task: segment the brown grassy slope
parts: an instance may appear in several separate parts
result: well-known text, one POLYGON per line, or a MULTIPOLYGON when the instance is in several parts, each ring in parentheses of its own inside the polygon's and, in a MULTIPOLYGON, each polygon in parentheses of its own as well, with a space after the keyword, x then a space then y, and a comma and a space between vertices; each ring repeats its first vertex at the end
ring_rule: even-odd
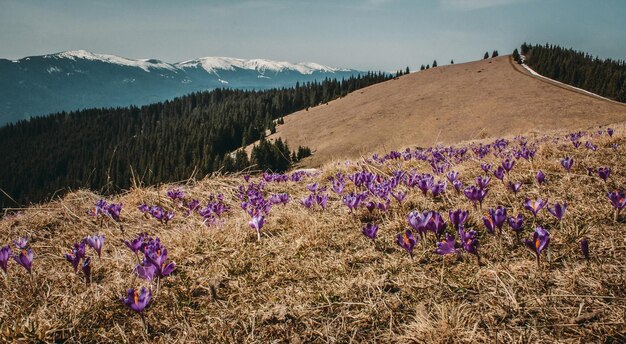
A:
POLYGON ((527 133, 532 130, 541 131, 560 128, 577 129, 626 120, 626 105, 601 100, 553 85, 532 76, 520 67, 511 64, 509 55, 497 58, 434 68, 408 75, 354 92, 344 98, 286 116, 285 124, 277 127, 277 133, 270 138, 279 136, 287 140, 292 149, 300 145, 309 146, 314 152, 314 156, 303 162, 307 166, 317 166, 336 159, 353 158, 386 148, 394 149, 410 145, 429 146, 439 143, 450 144, 470 139, 527 133))
MULTIPOLYGON (((107 220, 101 228, 86 212, 100 196, 83 191, 70 194, 60 201, 26 209, 21 216, 0 220, 0 246, 19 236, 28 235, 36 255, 32 280, 15 262, 9 262, 9 273, 0 286, 0 341, 119 342, 171 343, 175 342, 252 343, 285 342, 342 343, 350 342, 517 343, 564 343, 624 341, 626 309, 625 271, 626 253, 624 215, 616 225, 605 191, 626 186, 626 139, 622 123, 615 138, 594 138, 598 152, 575 148, 566 140, 542 145, 533 164, 520 159, 510 177, 525 184, 516 197, 494 178, 485 208, 503 204, 512 212, 524 212, 521 207, 524 196, 569 202, 562 229, 544 209, 536 222, 551 231, 550 260, 538 271, 530 251, 517 245, 514 234, 506 227, 501 241, 485 232, 480 215, 465 198, 450 191, 442 200, 424 196, 417 189, 411 190, 403 206, 393 201, 389 214, 369 214, 364 208, 352 215, 332 192, 327 211, 304 209, 297 201, 308 194, 305 184, 316 181, 328 186, 327 177, 339 171, 349 173, 365 168, 385 173, 398 168, 430 173, 430 167, 423 162, 392 161, 384 166, 346 164, 325 166, 320 175, 299 183, 268 184, 267 193, 289 192, 293 200, 288 205, 273 207, 259 243, 247 223, 249 218, 238 206, 235 190, 243 178, 222 176, 182 185, 188 197, 206 201, 210 193, 223 193, 232 210, 219 226, 205 227, 197 215, 185 218, 179 208, 169 227, 144 218, 135 207, 144 202, 174 208, 164 195, 169 187, 134 189, 110 201, 123 202, 122 228, 107 220), (480 231, 480 250, 484 266, 478 268, 473 257, 465 254, 460 258, 435 256, 433 237, 417 245, 414 261, 394 243, 395 234, 407 228, 406 216, 411 209, 446 212, 460 207, 471 211, 469 227, 480 231), (118 301, 127 288, 148 284, 131 276, 136 257, 120 242, 144 231, 160 237, 178 267, 173 275, 165 279, 146 314, 150 332, 143 333, 140 319, 118 301), (87 289, 62 256, 73 242, 96 232, 104 232, 107 237, 101 261, 88 249, 94 260, 93 285, 87 289), (361 235, 360 230, 365 221, 376 221, 381 227, 376 245, 361 235), (594 176, 587 176, 585 167, 610 166, 614 171, 607 184, 594 176), (591 261, 582 260, 578 242, 585 235, 591 239, 591 261), (557 161, 567 154, 576 160, 572 171, 567 177, 557 161), (532 182, 537 167, 547 173, 549 184, 538 186, 532 182)), ((481 172, 478 161, 471 160, 455 166, 463 182, 470 185, 481 172)), ((527 223, 522 237, 532 236, 531 222, 527 223)), ((500 163, 490 155, 487 162, 500 163)))

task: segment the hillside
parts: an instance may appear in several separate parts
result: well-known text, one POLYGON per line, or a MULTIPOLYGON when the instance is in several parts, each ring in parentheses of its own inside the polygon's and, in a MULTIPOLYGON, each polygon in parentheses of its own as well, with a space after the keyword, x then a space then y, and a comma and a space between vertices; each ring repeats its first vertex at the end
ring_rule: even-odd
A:
POLYGON ((390 149, 404 147, 409 145, 428 146, 439 144, 452 144, 471 139, 539 132, 552 129, 570 129, 589 128, 626 119, 626 105, 595 98, 536 78, 519 66, 511 63, 510 56, 501 56, 493 59, 433 68, 403 76, 397 79, 369 87, 327 104, 294 113, 285 118, 285 124, 278 127, 277 133, 271 137, 281 137, 292 146, 309 146, 315 154, 305 162, 305 166, 319 166, 328 161, 359 157, 385 148, 390 149))
MULTIPOLYGON (((623 122, 591 132, 546 132, 536 138, 508 137, 405 152, 380 159, 327 164, 317 171, 261 176, 220 176, 155 188, 136 188, 106 201, 120 206, 93 208, 101 196, 88 191, 74 192, 57 201, 28 208, 0 219, 0 247, 9 244, 16 255, 21 251, 10 241, 27 236, 26 249, 34 251, 31 274, 11 259, 8 263, 0 306, 0 340, 7 342, 212 342, 281 342, 488 343, 624 342, 626 307, 624 213, 617 216, 606 193, 623 189, 626 182, 626 134, 623 122), (486 212, 499 206, 525 218, 517 236, 507 222, 499 230, 486 228, 497 217, 486 212), (447 214, 459 208, 470 212, 463 229, 477 231, 476 237, 462 240, 447 214), (397 235, 412 227, 425 233, 413 250, 412 258, 397 243, 397 235), (81 249, 72 250, 72 245, 97 232, 106 235, 100 258, 90 246, 76 259, 81 249), (467 198, 480 175, 492 176, 480 189, 487 193, 481 207, 467 198), (150 281, 139 278, 132 270, 145 254, 143 273, 158 266, 164 277, 150 281), (145 299, 126 290, 143 286, 153 290, 142 317, 124 305, 122 299, 139 311, 145 299), (438 196, 433 195, 435 186, 446 179, 446 172, 458 172, 461 193, 449 182, 438 196), (492 174, 507 158, 515 163, 502 183, 492 174), (265 217, 258 236, 250 226, 251 216, 241 208, 265 217), (360 232, 368 223, 380 226, 374 242, 360 232), (142 204, 159 206, 174 216, 168 224, 157 207, 142 215, 142 204), (568 203, 561 220, 550 213, 555 203, 568 203), (147 233, 137 241, 140 252, 134 253, 122 242, 147 233), (435 237, 435 232, 455 236, 449 247, 435 237), (425 225, 408 219, 432 210, 425 225), (589 242, 588 259, 582 257, 580 240, 589 242), (546 229, 541 239, 532 240, 537 225, 546 229), (521 189, 513 193, 506 183, 519 181, 521 189), (526 198, 548 201, 544 210, 526 198), (367 198, 352 210, 346 207, 362 196, 367 198), (308 209, 304 206, 311 195, 320 197, 308 209), (536 260, 530 248, 545 248, 536 260), (609 167, 613 172, 598 174, 598 167, 609 167), (87 276, 82 272, 86 258, 90 263, 87 276), (539 170, 547 177, 541 183, 536 178, 539 170), (170 193, 176 187, 185 194, 170 193), (424 184, 432 190, 419 191, 424 184)), ((614 193, 613 202, 624 207, 624 193, 614 193)))
POLYGON ((260 59, 249 60, 225 57, 207 57, 175 63, 169 63, 154 59, 133 59, 107 54, 100 54, 79 50, 46 55, 26 57, 18 60, 0 59, 0 125, 56 112, 104 107, 137 106, 168 100, 194 92, 223 88, 258 90, 293 86, 297 83, 320 81, 329 78, 339 80, 363 73, 355 70, 335 68, 313 63, 293 63, 260 59))
POLYGON ((62 195, 69 189, 88 188, 109 193, 127 189, 131 186, 131 178, 138 178, 146 185, 183 180, 195 175, 201 178, 215 171, 229 172, 245 170, 249 165, 247 156, 229 160, 229 153, 257 140, 266 131, 275 126, 272 121, 299 110, 334 99, 375 83, 388 80, 392 77, 384 73, 369 73, 340 80, 330 79, 298 85, 294 87, 257 91, 233 89, 220 89, 194 93, 167 101, 139 107, 92 109, 51 115, 0 127, 0 195, 0 210, 6 206, 19 206, 62 195))

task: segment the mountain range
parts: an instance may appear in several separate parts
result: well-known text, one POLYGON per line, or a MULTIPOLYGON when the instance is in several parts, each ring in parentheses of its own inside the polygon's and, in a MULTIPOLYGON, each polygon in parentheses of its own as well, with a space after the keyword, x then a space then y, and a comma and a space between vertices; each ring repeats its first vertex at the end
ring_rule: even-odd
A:
POLYGON ((188 93, 219 88, 260 89, 287 87, 299 83, 332 78, 339 79, 363 73, 357 70, 335 68, 313 63, 295 63, 258 59, 243 59, 227 57, 205 57, 172 64, 154 59, 131 59, 113 55, 99 54, 81 50, 38 56, 27 57, 17 60, 0 59, 0 125, 49 113, 97 107, 115 107, 133 105, 143 105, 174 98, 188 93))

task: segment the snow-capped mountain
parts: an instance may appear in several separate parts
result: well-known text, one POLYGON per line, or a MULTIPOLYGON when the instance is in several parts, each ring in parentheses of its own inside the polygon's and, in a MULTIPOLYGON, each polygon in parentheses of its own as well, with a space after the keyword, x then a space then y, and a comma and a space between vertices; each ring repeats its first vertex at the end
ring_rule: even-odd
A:
POLYGON ((173 98, 187 93, 223 87, 247 89, 262 89, 291 86, 296 83, 335 78, 339 79, 363 73, 355 70, 334 68, 314 63, 294 63, 261 59, 243 59, 227 57, 207 57, 175 63, 169 63, 154 59, 131 59, 114 55, 93 53, 83 50, 77 50, 39 56, 26 57, 18 60, 0 59, 0 125, 37 115, 95 107, 111 107, 147 104, 173 98))
POLYGON ((254 59, 248 60, 236 58, 224 57, 205 57, 203 58, 186 61, 175 64, 179 68, 201 68, 210 73, 216 73, 221 70, 234 70, 238 69, 253 70, 261 72, 281 72, 290 71, 308 75, 318 72, 330 73, 341 72, 348 72, 351 70, 334 68, 314 63, 301 63, 295 64, 288 62, 282 62, 263 59, 254 59))

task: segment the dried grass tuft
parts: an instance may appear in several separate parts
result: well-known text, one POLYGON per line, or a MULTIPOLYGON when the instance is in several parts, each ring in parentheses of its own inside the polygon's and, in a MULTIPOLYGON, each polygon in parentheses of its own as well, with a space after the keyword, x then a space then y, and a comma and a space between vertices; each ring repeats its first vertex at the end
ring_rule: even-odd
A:
MULTIPOLYGON (((440 257, 433 253, 435 241, 419 242, 413 262, 394 242, 395 235, 407 227, 406 215, 411 209, 446 211, 458 207, 472 210, 472 223, 480 223, 480 216, 466 199, 449 191, 442 201, 422 196, 418 190, 411 191, 403 206, 393 201, 389 214, 370 216, 365 209, 351 215, 332 191, 327 211, 303 209, 298 200, 309 194, 304 185, 316 181, 328 185, 327 177, 339 172, 349 173, 363 167, 387 174, 400 163, 402 168, 431 172, 424 162, 391 162, 386 166, 373 166, 360 162, 327 164, 318 176, 301 183, 267 184, 268 192, 288 192, 293 199, 287 206, 274 206, 259 243, 247 223, 248 217, 240 209, 235 189, 243 182, 241 176, 220 176, 178 184, 189 197, 206 201, 210 194, 223 193, 231 211, 216 225, 206 227, 198 216, 185 217, 164 195, 173 185, 132 189, 110 201, 124 203, 122 227, 110 221, 96 222, 85 212, 101 197, 86 190, 76 191, 55 202, 29 207, 22 214, 0 220, 0 244, 27 235, 36 254, 32 279, 12 261, 3 282, 0 309, 0 337, 1 341, 120 342, 427 342, 440 343, 495 342, 624 342, 626 303, 624 268, 626 252, 624 217, 614 224, 606 191, 626 186, 626 138, 621 130, 612 139, 600 138, 593 141, 600 147, 596 153, 569 144, 545 142, 532 165, 520 159, 510 178, 524 183, 521 193, 515 196, 494 178, 484 209, 503 203, 512 212, 523 211, 521 204, 526 196, 569 202, 562 229, 544 209, 537 221, 551 231, 550 258, 538 271, 531 253, 517 244, 514 234, 507 229, 501 241, 486 234, 481 224, 473 226, 480 231, 483 266, 477 266, 473 257, 440 257), (159 293, 146 312, 149 330, 146 334, 139 317, 126 310, 119 300, 127 288, 147 285, 132 275, 135 257, 121 242, 143 231, 160 237, 177 265, 176 273, 162 281, 159 293), (93 284, 88 288, 62 256, 74 242, 96 232, 107 235, 102 260, 93 255, 93 284), (176 217, 167 227, 145 217, 135 208, 143 202, 176 210, 176 217), (364 221, 374 217, 381 227, 376 245, 359 233, 364 221), (614 170, 607 185, 598 178, 586 174, 585 167, 606 166, 614 170), (583 260, 577 243, 584 236, 591 238, 591 261, 583 260), (575 159, 574 171, 566 176, 557 161, 567 154, 575 159), (545 172, 550 184, 539 187, 532 180, 538 168, 545 172)), ((465 184, 472 183, 481 172, 478 161, 469 161, 455 167, 465 184)), ((531 229, 527 226, 523 237, 530 237, 531 229)))

